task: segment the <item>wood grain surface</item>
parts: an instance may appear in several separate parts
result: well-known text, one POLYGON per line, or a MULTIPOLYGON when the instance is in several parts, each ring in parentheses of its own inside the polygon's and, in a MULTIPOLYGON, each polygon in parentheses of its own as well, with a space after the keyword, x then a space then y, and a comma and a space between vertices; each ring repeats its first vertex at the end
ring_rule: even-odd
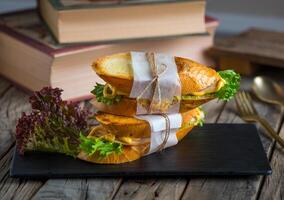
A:
POLYGON ((283 65, 279 64, 280 67, 283 67, 284 57, 284 33, 282 32, 271 31, 253 28, 252 28, 234 37, 229 38, 220 40, 218 40, 215 47, 220 54, 221 52, 228 55, 233 53, 237 55, 243 56, 247 58, 256 62, 260 61, 265 63, 263 64, 273 64, 272 61, 277 61, 283 65))
POLYGON ((241 73, 245 75, 253 75, 254 72, 257 71, 260 65, 266 67, 275 67, 284 68, 284 33, 282 32, 270 31, 256 28, 252 28, 236 36, 228 38, 223 38, 216 40, 213 48, 208 51, 209 54, 217 59, 222 70, 232 68, 241 73))
MULTIPOLYGON (((0 119, 1 123, 0 130, 0 199, 42 199, 46 200, 55 199, 138 199, 222 199, 283 199, 284 193, 283 189, 284 187, 283 175, 284 169, 284 155, 283 150, 279 146, 275 146, 273 141, 265 135, 265 131, 260 129, 261 139, 268 156, 271 160, 271 164, 273 172, 271 176, 264 177, 260 176, 256 177, 231 179, 227 178, 217 178, 169 179, 144 179, 140 180, 114 179, 64 179, 34 180, 14 179, 9 177, 9 167, 14 146, 14 140, 15 126, 17 119, 23 111, 29 111, 30 108, 27 102, 28 96, 5 80, 0 77, 0 119)), ((243 123, 243 121, 238 117, 234 101, 226 103, 213 101, 203 107, 208 111, 207 122, 228 123, 243 123)), ((279 108, 266 104, 260 102, 256 100, 254 103, 257 109, 269 122, 278 132, 282 125, 280 121, 282 113, 279 108)), ((242 84, 243 87, 247 89, 252 81, 244 78, 242 84)), ((280 136, 284 137, 284 128, 282 127, 280 136)))
MULTIPOLYGON (((261 200, 268 199, 283 199, 284 197, 284 149, 279 146, 278 143, 275 149, 273 149, 271 161, 271 166, 273 169, 273 174, 264 178, 264 183, 259 195, 261 200)), ((280 132, 280 136, 284 139, 284 128, 282 125, 282 128, 280 132)))
POLYGON ((21 115, 22 112, 31 110, 28 101, 28 95, 17 89, 5 80, 1 78, 0 81, 0 105, 1 103, 0 112, 0 170, 0 199, 30 199, 34 194, 38 190, 42 184, 42 181, 31 181, 9 178, 9 170, 13 149, 15 144, 14 139, 15 128, 17 120, 21 115))

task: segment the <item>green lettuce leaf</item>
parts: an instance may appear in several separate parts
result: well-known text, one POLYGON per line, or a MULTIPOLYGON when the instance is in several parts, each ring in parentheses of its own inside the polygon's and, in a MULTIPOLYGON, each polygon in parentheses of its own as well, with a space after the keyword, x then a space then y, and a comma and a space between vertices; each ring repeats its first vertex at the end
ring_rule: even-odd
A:
POLYGON ((215 94, 218 99, 227 101, 231 99, 238 91, 240 87, 240 82, 241 78, 239 74, 238 74, 232 70, 227 70, 223 71, 220 71, 218 72, 219 74, 225 81, 226 82, 224 86, 215 94))
POLYGON ((86 137, 82 134, 80 134, 80 141, 81 141, 80 145, 80 149, 87 153, 88 155, 92 155, 98 152, 100 156, 104 157, 114 153, 117 154, 118 154, 122 153, 122 149, 123 145, 121 144, 105 140, 106 139, 98 138, 88 138, 86 137))

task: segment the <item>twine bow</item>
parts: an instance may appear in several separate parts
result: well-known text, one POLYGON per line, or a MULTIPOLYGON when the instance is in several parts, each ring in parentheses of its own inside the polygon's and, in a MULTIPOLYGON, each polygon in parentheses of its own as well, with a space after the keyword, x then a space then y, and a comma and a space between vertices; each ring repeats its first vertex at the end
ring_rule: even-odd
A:
POLYGON ((148 106, 148 113, 156 113, 156 110, 157 106, 161 106, 162 105, 161 92, 159 84, 159 76, 161 76, 166 70, 168 65, 162 64, 159 66, 156 65, 155 60, 154 53, 152 52, 148 52, 147 51, 146 56, 151 68, 153 78, 150 82, 143 90, 139 96, 138 94, 137 101, 137 102, 141 104, 143 101, 143 96, 150 88, 152 91, 152 96, 150 106, 148 106))

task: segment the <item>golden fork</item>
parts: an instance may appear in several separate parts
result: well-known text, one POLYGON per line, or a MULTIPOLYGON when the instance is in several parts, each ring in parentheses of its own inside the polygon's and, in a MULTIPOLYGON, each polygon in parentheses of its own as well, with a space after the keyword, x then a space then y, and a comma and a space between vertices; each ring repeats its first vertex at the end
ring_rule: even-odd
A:
POLYGON ((284 146, 284 140, 280 137, 278 135, 266 120, 259 116, 259 115, 254 107, 252 103, 252 99, 249 93, 242 91, 236 95, 235 100, 237 107, 238 111, 239 109, 240 116, 244 121, 251 122, 258 122, 263 128, 267 130, 271 137, 275 139, 283 148, 284 146))

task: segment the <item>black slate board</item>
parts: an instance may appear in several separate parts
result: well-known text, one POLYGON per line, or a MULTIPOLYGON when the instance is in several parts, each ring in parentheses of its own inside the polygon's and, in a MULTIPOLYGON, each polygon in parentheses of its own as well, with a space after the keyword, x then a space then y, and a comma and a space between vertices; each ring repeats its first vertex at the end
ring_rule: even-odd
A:
POLYGON ((271 169, 259 137, 256 127, 251 124, 205 124, 204 127, 196 128, 176 146, 166 149, 160 153, 156 153, 126 164, 114 165, 107 165, 93 164, 59 154, 31 153, 21 157, 16 151, 11 166, 10 175, 13 177, 45 178, 97 177, 166 177, 189 176, 220 176, 251 175, 266 175, 271 174, 271 169))

